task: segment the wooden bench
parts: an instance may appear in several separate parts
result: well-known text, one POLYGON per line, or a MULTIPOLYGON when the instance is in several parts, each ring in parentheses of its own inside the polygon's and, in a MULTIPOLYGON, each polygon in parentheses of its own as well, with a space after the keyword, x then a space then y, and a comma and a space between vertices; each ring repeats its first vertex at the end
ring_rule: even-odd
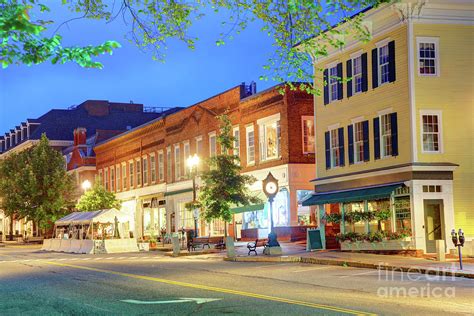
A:
POLYGON ((256 239, 256 241, 254 242, 249 242, 247 245, 248 250, 248 255, 249 255, 253 252, 256 254, 254 255, 258 255, 256 250, 258 247, 262 247, 266 248, 267 246, 267 239, 256 239))
POLYGON ((24 238, 24 242, 27 243, 42 243, 44 239, 44 237, 40 236, 32 237, 34 236, 28 236, 24 238))
POLYGON ((209 243, 214 245, 214 248, 217 249, 225 249, 225 247, 224 238, 221 236, 214 236, 209 238, 209 243))
POLYGON ((208 236, 206 237, 197 237, 190 240, 188 244, 188 249, 189 251, 192 247, 193 250, 196 250, 196 247, 201 246, 203 250, 206 245, 207 245, 208 248, 210 248, 210 237, 208 236))

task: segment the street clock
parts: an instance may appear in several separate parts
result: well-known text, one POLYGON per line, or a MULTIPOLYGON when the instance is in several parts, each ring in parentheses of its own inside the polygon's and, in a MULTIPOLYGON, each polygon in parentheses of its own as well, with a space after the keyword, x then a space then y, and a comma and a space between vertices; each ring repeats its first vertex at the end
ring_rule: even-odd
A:
POLYGON ((278 180, 273 176, 271 172, 270 171, 266 178, 262 181, 263 189, 264 192, 267 197, 267 198, 272 199, 275 197, 278 192, 278 180))

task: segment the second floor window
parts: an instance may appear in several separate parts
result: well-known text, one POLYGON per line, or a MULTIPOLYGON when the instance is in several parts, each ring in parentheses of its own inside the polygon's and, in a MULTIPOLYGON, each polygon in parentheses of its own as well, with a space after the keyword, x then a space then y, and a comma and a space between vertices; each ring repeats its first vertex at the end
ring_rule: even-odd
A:
POLYGON ((110 191, 115 191, 115 168, 113 167, 111 168, 110 169, 110 191))
POLYGON ((280 154, 280 123, 279 119, 274 121, 270 121, 263 123, 259 124, 259 130, 260 136, 259 140, 260 148, 260 157, 261 161, 279 158, 280 154))
POLYGON ((440 120, 438 114, 423 114, 422 117, 422 132, 423 152, 440 152, 441 150, 440 120))
POLYGON ((102 170, 99 170, 99 177, 98 181, 99 179, 99 184, 103 186, 104 186, 103 178, 103 174, 102 170))
POLYGON ((437 38, 417 38, 418 52, 419 75, 424 76, 434 76, 438 75, 438 40, 437 38))
POLYGON ((127 174, 126 165, 124 162, 122 165, 122 190, 126 190, 127 184, 127 174))
POLYGON ((183 145, 184 162, 185 166, 184 165, 185 171, 186 178, 187 176, 188 178, 190 174, 190 170, 189 168, 186 164, 187 159, 190 157, 190 146, 189 142, 185 142, 183 145))
POLYGON ((150 156, 150 168, 151 178, 151 182, 154 183, 156 182, 156 161, 155 156, 154 154, 150 156))
POLYGON ((239 128, 237 127, 233 129, 233 135, 234 139, 233 144, 233 155, 239 156, 240 154, 240 137, 239 128))
POLYGON ((339 81, 337 70, 337 66, 333 66, 335 67, 329 68, 329 98, 330 96, 329 101, 330 102, 337 100, 338 100, 338 79, 339 81))
POLYGON ((326 132, 325 133, 325 137, 326 169, 336 168, 334 167, 344 166, 344 130, 341 126, 341 128, 334 128, 326 132))
POLYGON ((161 150, 158 154, 158 177, 159 181, 163 181, 164 179, 164 155, 162 151, 161 150))
POLYGON ((104 185, 106 190, 109 190, 109 176, 108 169, 105 169, 104 174, 104 185))
POLYGON ((378 48, 378 61, 379 81, 379 85, 389 82, 389 71, 390 73, 389 64, 389 51, 388 44, 378 48))
POLYGON ((137 186, 141 186, 142 184, 142 178, 141 163, 140 158, 138 161, 137 159, 135 164, 136 174, 136 180, 137 186))
POLYGON ((143 157, 142 161, 143 169, 143 181, 144 185, 148 184, 148 161, 147 157, 143 157))
POLYGON ((363 81, 362 74, 362 56, 358 56, 352 60, 352 74, 353 94, 355 94, 361 92, 362 92, 363 81))
POLYGON ((315 136, 314 121, 313 117, 307 116, 302 118, 302 124, 303 146, 303 153, 307 154, 308 153, 314 153, 315 151, 315 136))
POLYGON ((209 133, 209 143, 210 157, 212 157, 216 156, 217 152, 216 135, 215 133, 211 133, 210 135, 209 133))
POLYGON ((175 168, 175 181, 177 181, 181 179, 181 164, 180 149, 179 145, 177 146, 175 146, 174 150, 175 168))
POLYGON ((254 127, 249 125, 246 129, 247 153, 247 164, 251 164, 255 163, 255 142, 254 127))
POLYGON ((115 167, 116 171, 116 190, 119 191, 121 190, 121 176, 120 172, 121 174, 120 166, 117 166, 115 167))
POLYGON ((166 181, 168 182, 172 182, 172 162, 171 149, 169 146, 167 149, 166 155, 167 173, 167 177, 166 181))
POLYGON ((134 162, 132 161, 130 162, 129 163, 129 178, 130 182, 129 184, 130 188, 133 188, 134 186, 134 162))

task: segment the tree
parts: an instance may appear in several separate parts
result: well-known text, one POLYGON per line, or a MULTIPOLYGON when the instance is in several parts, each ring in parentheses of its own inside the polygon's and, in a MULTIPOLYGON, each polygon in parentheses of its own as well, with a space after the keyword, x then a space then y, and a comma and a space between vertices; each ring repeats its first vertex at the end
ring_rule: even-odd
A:
POLYGON ((67 174, 64 165, 64 159, 60 152, 50 147, 47 137, 43 134, 38 144, 19 153, 13 153, 0 162, 0 207, 9 216, 21 219, 31 220, 41 228, 49 228, 51 223, 63 216, 73 208, 73 193, 75 188, 73 176, 67 174))
POLYGON ((96 180, 94 185, 91 189, 86 191, 81 197, 78 203, 76 204, 76 208, 81 211, 86 212, 94 211, 113 208, 120 209, 120 201, 118 201, 113 193, 108 191, 101 185, 96 180))
MULTIPOLYGON (((225 221, 226 223, 232 220, 231 207, 244 206, 252 204, 261 203, 259 198, 250 194, 247 186, 252 184, 257 180, 252 176, 240 174, 241 168, 239 161, 239 156, 233 154, 233 147, 232 124, 226 113, 217 117, 220 122, 220 133, 217 138, 217 142, 220 146, 221 150, 220 154, 213 157, 209 158, 208 163, 209 169, 201 174, 202 184, 199 195, 199 201, 203 211, 202 217, 209 222, 215 219, 220 219, 225 221)), ((227 229, 225 233, 227 238, 227 229)))
MULTIPOLYGON (((312 59, 326 56, 331 48, 340 48, 344 43, 344 38, 350 36, 365 41, 370 39, 370 29, 363 24, 363 12, 357 13, 366 7, 379 5, 384 2, 393 2, 397 0, 334 0, 330 1, 296 0, 257 1, 253 0, 204 0, 194 1, 176 0, 172 1, 162 0, 124 0, 116 1, 94 0, 63 0, 63 4, 67 5, 72 11, 82 13, 81 18, 102 19, 108 23, 121 19, 130 29, 126 37, 139 48, 151 51, 154 59, 165 60, 168 40, 177 39, 191 49, 196 47, 199 38, 192 33, 192 26, 199 20, 212 13, 221 14, 223 31, 216 35, 215 45, 221 46, 243 31, 250 23, 257 22, 261 27, 261 31, 273 38, 275 51, 263 68, 267 73, 259 78, 265 80, 271 79, 278 82, 284 82, 292 89, 297 89, 293 82, 313 82, 312 59), (319 35, 320 40, 310 40, 319 35), (344 23, 344 28, 337 27, 344 23)), ((319 93, 311 84, 304 84, 299 86, 311 93, 319 93)), ((38 10, 45 10, 38 0, 28 0, 38 10)), ((281 92, 285 91, 283 86, 281 92)))
POLYGON ((95 46, 90 45, 83 47, 78 46, 64 47, 61 45, 62 39, 61 35, 55 34, 49 37, 44 35, 48 25, 54 22, 39 19, 35 20, 31 19, 30 14, 49 12, 50 10, 47 6, 35 0, 0 0, 0 37, 2 40, 0 47, 0 60, 3 69, 12 64, 24 64, 29 65, 42 63, 49 60, 54 64, 58 63, 74 62, 82 67, 91 68, 101 68, 104 66, 99 62, 93 60, 93 57, 107 53, 112 54, 113 49, 120 47, 120 44, 114 41, 106 41, 105 43, 95 46))

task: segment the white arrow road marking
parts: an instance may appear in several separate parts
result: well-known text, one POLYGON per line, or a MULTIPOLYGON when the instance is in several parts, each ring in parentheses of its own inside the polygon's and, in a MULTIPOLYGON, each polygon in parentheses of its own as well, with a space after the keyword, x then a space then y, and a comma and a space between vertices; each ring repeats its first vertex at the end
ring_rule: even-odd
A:
POLYGON ((201 304, 210 302, 214 301, 218 301, 222 299, 206 298, 181 298, 176 300, 160 301, 151 301, 131 300, 120 300, 123 302, 134 304, 148 304, 146 305, 153 304, 164 304, 179 303, 194 302, 197 304, 201 304))

